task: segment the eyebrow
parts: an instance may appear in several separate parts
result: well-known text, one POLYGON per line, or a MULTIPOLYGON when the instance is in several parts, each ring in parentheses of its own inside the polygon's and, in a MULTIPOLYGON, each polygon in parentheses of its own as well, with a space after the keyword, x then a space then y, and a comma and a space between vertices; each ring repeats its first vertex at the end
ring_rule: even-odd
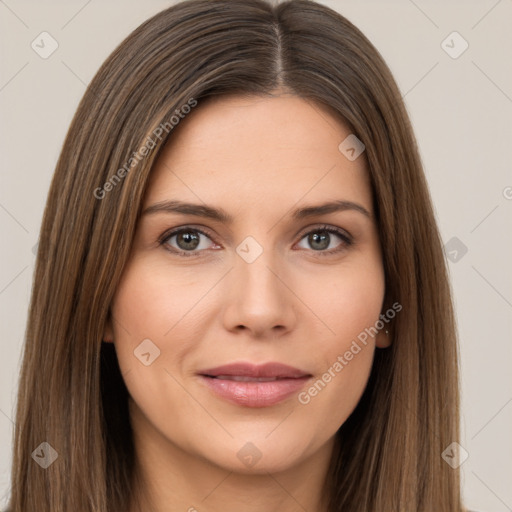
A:
MULTIPOLYGON (((215 220, 227 224, 232 224, 235 219, 221 208, 215 208, 211 206, 184 202, 175 200, 168 200, 159 202, 147 207, 142 213, 142 216, 159 213, 181 213, 215 220)), ((343 200, 337 200, 318 205, 308 206, 294 210, 291 215, 292 219, 299 220, 304 218, 328 214, 340 211, 357 211, 372 220, 372 215, 366 208, 359 204, 351 201, 343 200)))

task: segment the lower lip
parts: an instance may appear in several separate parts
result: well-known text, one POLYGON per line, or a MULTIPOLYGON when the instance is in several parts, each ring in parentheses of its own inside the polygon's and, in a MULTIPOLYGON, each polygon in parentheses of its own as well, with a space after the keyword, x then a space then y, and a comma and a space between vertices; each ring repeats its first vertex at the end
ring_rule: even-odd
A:
POLYGON ((291 378, 265 382, 249 381, 237 381, 200 376, 203 382, 214 392, 219 396, 231 402, 241 406, 252 407, 265 407, 274 405, 288 398, 302 389, 307 380, 311 377, 291 378))

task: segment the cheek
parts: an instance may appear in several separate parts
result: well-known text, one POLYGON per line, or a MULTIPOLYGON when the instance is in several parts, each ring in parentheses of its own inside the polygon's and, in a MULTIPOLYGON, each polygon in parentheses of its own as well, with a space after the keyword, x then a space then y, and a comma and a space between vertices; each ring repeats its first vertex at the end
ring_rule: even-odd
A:
POLYGON ((190 328, 192 315, 197 325, 197 316, 200 312, 200 306, 194 306, 211 285, 206 282, 200 283, 196 277, 189 273, 170 272, 168 268, 155 265, 145 264, 141 261, 128 267, 119 286, 112 305, 112 312, 114 316, 114 331, 118 340, 125 340, 129 338, 132 342, 141 341, 145 338, 153 338, 162 342, 175 337, 175 333, 183 328, 183 324, 190 328), (193 307, 193 315, 189 314, 193 307))
POLYGON ((114 342, 121 371, 131 397, 148 418, 160 418, 160 424, 165 424, 173 410, 190 408, 190 397, 177 382, 182 382, 182 376, 177 372, 189 355, 195 348, 195 344, 200 337, 198 330, 202 326, 200 309, 201 303, 193 307, 207 290, 207 283, 202 284, 190 274, 169 271, 169 266, 165 269, 142 260, 134 260, 126 269, 112 303, 114 342))
POLYGON ((130 379, 133 384, 140 378, 145 386, 151 386, 154 373, 179 366, 193 348, 194 342, 199 336, 197 331, 201 324, 201 304, 193 307, 207 290, 207 283, 197 283, 193 277, 162 269, 157 266, 145 264, 136 260, 127 267, 112 304, 114 341, 119 362, 123 374, 130 372, 130 379))
POLYGON ((331 349, 326 352, 343 348, 343 343, 349 341, 367 328, 374 325, 379 318, 381 311, 384 295, 384 276, 382 266, 376 262, 371 261, 367 264, 358 266, 350 265, 337 267, 330 272, 318 273, 314 275, 302 275, 299 295, 303 297, 312 315, 321 321, 322 332, 326 334, 324 340, 331 349))
POLYGON ((375 327, 381 312, 385 286, 382 266, 376 261, 371 260, 370 264, 355 268, 340 268, 321 279, 315 279, 315 288, 310 287, 307 296, 308 305, 322 321, 322 331, 321 344, 317 345, 314 353, 315 367, 323 369, 315 376, 314 381, 297 397, 310 416, 324 417, 323 428, 330 428, 334 432, 344 422, 356 406, 366 386, 372 366, 375 347, 375 327))
POLYGON ((312 429, 321 429, 315 433, 319 436, 328 432, 334 433, 345 422, 357 405, 366 387, 372 366, 375 347, 375 339, 371 331, 379 317, 382 296, 368 297, 363 288, 358 288, 345 298, 341 297, 337 307, 331 306, 331 316, 327 317, 334 334, 322 337, 322 342, 311 355, 319 371, 309 385, 298 396, 298 401, 304 408, 304 413, 309 417, 323 418, 321 422, 311 424, 312 429))
POLYGON ((309 385, 298 396, 298 401, 303 410, 303 415, 309 423, 309 428, 313 430, 313 438, 334 434, 347 419, 356 407, 366 387, 371 370, 374 352, 374 344, 364 345, 356 340, 355 342, 341 343, 329 353, 329 361, 323 373, 316 375, 309 385), (321 418, 321 421, 311 422, 310 418, 321 418))

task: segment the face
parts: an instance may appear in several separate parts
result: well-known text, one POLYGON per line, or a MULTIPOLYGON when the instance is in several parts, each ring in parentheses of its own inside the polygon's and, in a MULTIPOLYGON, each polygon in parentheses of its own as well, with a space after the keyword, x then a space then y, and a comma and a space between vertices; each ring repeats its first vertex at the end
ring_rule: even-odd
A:
POLYGON ((105 340, 114 342, 120 365, 131 398, 130 407, 135 435, 148 439, 158 439, 159 453, 179 453, 181 458, 201 460, 232 471, 261 473, 285 470, 328 447, 337 431, 354 409, 366 386, 376 346, 388 345, 383 329, 376 335, 367 335, 379 320, 384 296, 384 273, 365 155, 350 159, 338 148, 351 132, 323 108, 298 97, 282 95, 274 97, 223 97, 199 105, 178 127, 153 169, 129 260, 111 307, 113 322, 106 327, 105 340), (338 203, 338 208, 311 209, 327 203, 338 203))

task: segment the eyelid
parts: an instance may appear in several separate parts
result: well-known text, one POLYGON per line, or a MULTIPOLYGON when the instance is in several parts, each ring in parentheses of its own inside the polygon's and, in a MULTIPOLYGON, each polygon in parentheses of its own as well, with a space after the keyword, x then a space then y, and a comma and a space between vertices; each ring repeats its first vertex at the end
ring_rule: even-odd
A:
POLYGON ((299 232, 298 236, 300 240, 306 235, 313 231, 326 231, 332 233, 338 234, 339 236, 344 237, 349 241, 353 241, 352 235, 346 230, 342 228, 333 225, 325 224, 318 224, 316 225, 308 226, 299 232))

